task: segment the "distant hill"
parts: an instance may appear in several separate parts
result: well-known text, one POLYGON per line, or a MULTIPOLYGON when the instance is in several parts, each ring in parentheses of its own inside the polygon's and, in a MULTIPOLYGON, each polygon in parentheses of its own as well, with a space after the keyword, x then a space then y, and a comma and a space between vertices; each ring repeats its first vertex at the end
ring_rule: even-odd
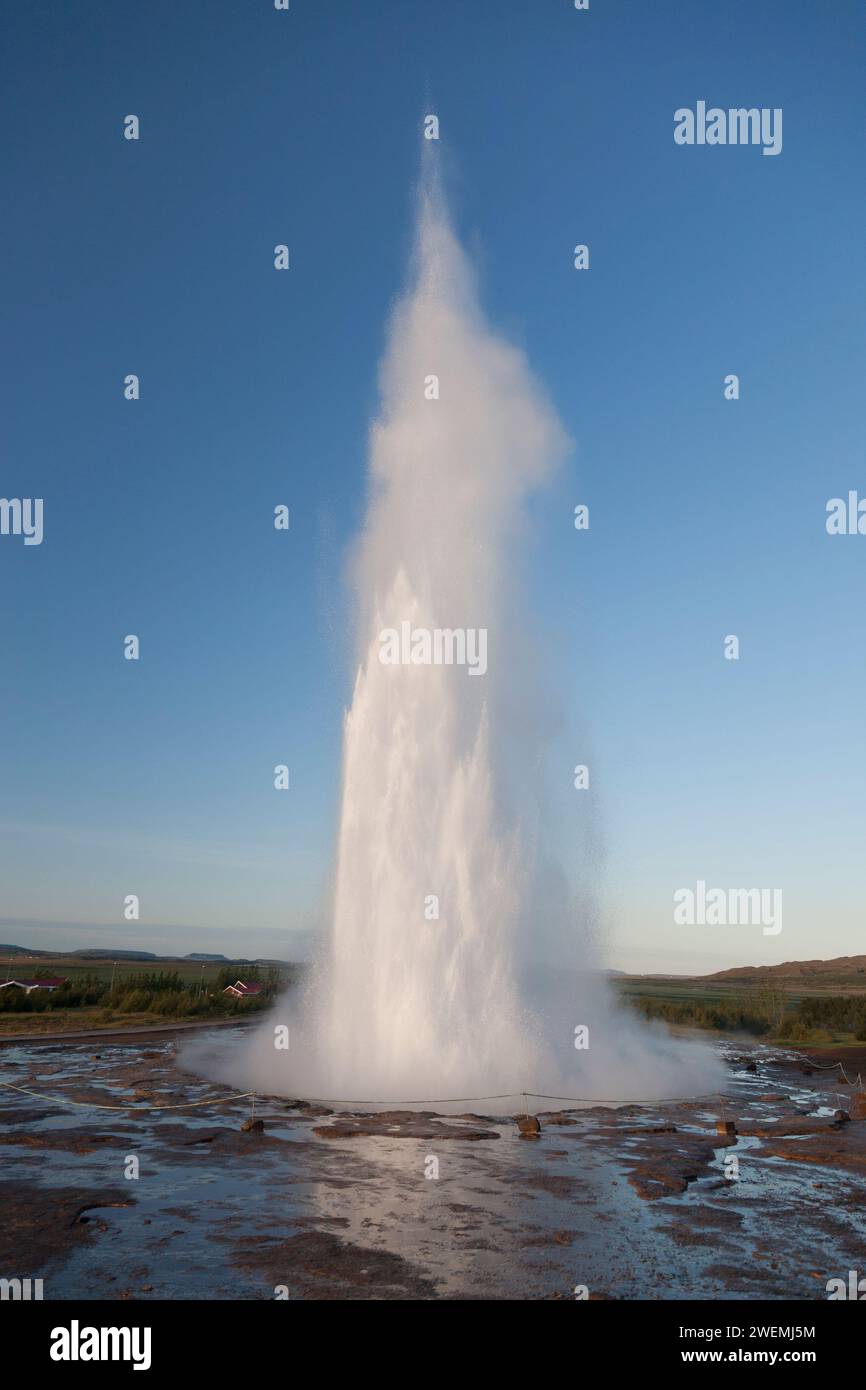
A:
POLYGON ((124 949, 110 950, 88 948, 70 951, 51 951, 43 949, 27 948, 10 944, 0 944, 0 958, 23 957, 55 959, 61 957, 69 959, 100 960, 129 960, 154 961, 165 959, 149 952, 124 949))
POLYGON ((836 957, 828 960, 791 961, 771 966, 747 966, 733 968, 702 977, 711 980, 739 980, 756 982, 760 980, 824 984, 828 984, 835 980, 844 980, 866 986, 866 955, 836 957))
POLYGON ((90 960, 124 960, 156 962, 163 958, 151 952, 131 950, 109 950, 98 948, 87 948, 60 954, 64 954, 71 958, 90 960))
POLYGON ((793 960, 775 964, 733 967, 707 974, 659 972, 629 975, 614 982, 626 993, 639 993, 644 988, 651 993, 667 990, 693 992, 702 989, 717 997, 737 990, 769 988, 783 991, 791 995, 866 995, 866 954, 825 959, 793 960))
POLYGON ((92 961, 138 961, 152 963, 166 963, 189 961, 237 966, 270 966, 286 968, 298 963, 272 958, 232 958, 216 953, 190 953, 185 956, 161 955, 141 950, 89 948, 63 951, 27 948, 12 944, 0 944, 0 961, 12 958, 32 958, 92 961))

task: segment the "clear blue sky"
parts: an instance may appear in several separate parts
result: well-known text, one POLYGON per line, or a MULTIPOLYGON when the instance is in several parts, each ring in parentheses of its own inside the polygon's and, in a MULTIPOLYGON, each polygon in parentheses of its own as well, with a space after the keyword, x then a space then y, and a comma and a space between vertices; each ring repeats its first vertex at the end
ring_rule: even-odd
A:
POLYGON ((291 956, 323 912, 336 819, 342 714, 351 684, 344 553, 364 514, 366 443, 388 310, 404 281, 422 114, 436 111, 456 224, 478 265, 483 305, 494 324, 528 353, 577 447, 534 509, 531 605, 556 654, 550 682, 563 719, 548 765, 562 796, 561 851, 590 846, 614 964, 660 970, 866 951, 864 536, 829 538, 824 527, 826 499, 866 487, 864 443, 864 7, 859 2, 596 0, 581 14, 567 0, 297 1, 283 14, 268 0, 77 0, 64 6, 7 6, 2 57, 4 350, 0 496, 45 498, 44 544, 0 536, 0 938, 40 946, 119 945, 291 956), (717 886, 783 888, 786 925, 778 938, 744 926, 711 936, 672 925, 672 891, 702 878, 717 886), (784 108, 784 151, 675 146, 673 112, 697 103, 784 108), (591 764, 591 792, 570 791, 574 763, 591 764), (141 895, 142 922, 122 922, 125 894, 141 895), (272 790, 274 763, 291 766, 291 793, 272 790), (291 506, 291 532, 272 530, 272 507, 291 506), (142 660, 122 660, 124 634, 141 636, 142 660), (291 246, 291 271, 273 271, 275 243, 291 246), (576 242, 590 244, 590 272, 571 267, 576 242), (590 532, 573 531, 575 503, 590 505, 590 532), (140 374, 141 401, 123 400, 123 377, 140 374), (741 376, 741 400, 723 400, 725 374, 741 376), (738 664, 721 656, 726 633, 742 640, 738 664), (138 143, 121 138, 128 112, 142 120, 138 143))

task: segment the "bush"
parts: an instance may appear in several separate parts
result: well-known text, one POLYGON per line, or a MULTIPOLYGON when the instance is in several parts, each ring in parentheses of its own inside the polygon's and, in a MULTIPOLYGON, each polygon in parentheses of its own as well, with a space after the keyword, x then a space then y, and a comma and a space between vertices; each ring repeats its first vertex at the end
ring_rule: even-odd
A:
POLYGON ((635 1006, 649 1019, 659 1019, 669 1024, 689 1026, 716 1031, 744 1031, 757 1036, 765 1035, 770 1029, 770 1020, 759 1013, 754 1002, 746 998, 715 1002, 659 1000, 645 997, 635 1000, 635 1006))
POLYGON ((129 1013, 146 1011, 151 1007, 152 995, 142 989, 133 989, 126 991, 119 996, 116 1007, 121 1012, 129 1013))
POLYGON ((161 994, 168 991, 183 992, 186 988, 177 971, 164 971, 160 972, 144 972, 128 976, 124 983, 125 990, 142 990, 152 994, 161 994))
POLYGON ((807 1024, 793 1015, 789 1015, 782 1022, 779 1028, 777 1036, 781 1040, 793 1042, 806 1042, 810 1040, 811 1030, 807 1024))
POLYGON ((108 984, 92 974, 80 976, 76 981, 68 980, 49 996, 49 1007, 53 1009, 63 1009, 93 1006, 102 1000, 108 993, 108 984))
POLYGON ((172 988, 161 993, 151 995, 149 1008, 151 1012, 162 1016, 186 1013, 190 997, 184 993, 179 993, 172 988))
POLYGON ((722 1031, 744 1031, 756 1036, 771 1035, 790 1043, 816 1043, 833 1040, 834 1035, 852 1033, 858 1041, 866 1041, 866 1000, 861 996, 820 996, 801 999, 794 1005, 789 1004, 781 991, 763 988, 713 1002, 694 1000, 671 1001, 642 996, 629 1001, 647 1017, 668 1023, 722 1031))

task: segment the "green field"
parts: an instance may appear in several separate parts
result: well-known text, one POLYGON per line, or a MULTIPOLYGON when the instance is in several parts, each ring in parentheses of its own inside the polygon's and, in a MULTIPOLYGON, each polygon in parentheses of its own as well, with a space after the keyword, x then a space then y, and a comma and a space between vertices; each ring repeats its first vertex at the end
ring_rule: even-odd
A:
POLYGON ((658 1020, 673 1028, 695 1028, 724 1035, 747 1035, 768 1041, 816 1046, 866 1041, 866 1001, 861 978, 821 977, 817 981, 769 977, 760 980, 691 978, 617 977, 613 982, 621 998, 646 1018, 658 1020))
MULTIPOLYGON (((700 978, 693 979, 681 978, 661 979, 642 977, 616 978, 615 983, 622 996, 674 1001, 699 1001, 721 1003, 743 994, 749 988, 738 982, 713 982, 700 978)), ((792 990, 783 990, 790 1002, 796 1002, 812 993, 824 992, 799 988, 792 990)))
MULTIPOLYGON (((263 972, 265 967, 234 965, 225 961, 197 962, 186 959, 132 960, 88 960, 78 956, 34 957, 13 956, 5 958, 0 954, 0 983, 7 979, 32 978, 38 974, 64 976, 74 983, 91 975, 110 985, 113 978, 116 984, 140 973, 167 971, 176 972, 187 986, 197 987, 201 981, 212 986, 223 971, 234 970, 237 978, 246 979, 251 971, 263 972)), ((278 968, 288 985, 297 967, 286 965, 278 968)))
MULTIPOLYGON (((296 980, 302 968, 294 964, 247 966, 218 961, 85 959, 80 956, 12 956, 5 959, 0 954, 0 980, 63 975, 69 984, 55 993, 23 998, 19 991, 0 990, 0 1035, 21 1032, 44 1033, 143 1026, 169 1022, 231 1018, 259 1011, 296 980), (223 994, 226 983, 257 980, 265 987, 260 995, 239 1001, 223 994)), ((808 979, 717 980, 705 978, 618 976, 612 982, 622 1000, 647 1018, 662 1022, 674 1030, 696 1029, 727 1036, 745 1035, 774 1041, 815 1046, 866 1041, 866 999, 861 974, 850 978, 830 974, 808 979)))
POLYGON ((11 956, 5 959, 0 955, 0 981, 61 975, 66 983, 54 992, 36 991, 26 995, 16 988, 0 989, 0 1034, 43 1033, 125 1028, 179 1021, 217 1021, 254 1013, 270 1006, 276 996, 296 979, 300 967, 289 965, 240 965, 221 961, 84 959, 80 956, 11 956), (261 983, 262 993, 240 1000, 224 993, 225 986, 238 980, 261 983))

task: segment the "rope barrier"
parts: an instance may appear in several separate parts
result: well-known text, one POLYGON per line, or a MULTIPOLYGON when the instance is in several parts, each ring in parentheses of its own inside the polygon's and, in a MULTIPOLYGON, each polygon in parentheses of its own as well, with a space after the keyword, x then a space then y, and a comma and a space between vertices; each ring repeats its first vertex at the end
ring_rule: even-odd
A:
MULTIPOLYGON (((480 1096, 403 1100, 352 1100, 316 1097, 296 1098, 297 1103, 352 1106, 396 1106, 466 1104, 496 1100, 526 1098, 560 1101, 593 1105, 642 1105, 683 1103, 683 1096, 640 1100, 606 1100, 602 1098, 566 1096, 521 1091, 480 1096)), ((92 1108, 113 1111, 171 1110, 225 1104, 241 1099, 261 1097, 261 1093, 252 1092, 238 1093, 225 1097, 166 1105, 148 1105, 142 1102, 119 1105, 108 1105, 97 1102, 73 1100, 65 1097, 47 1095, 0 1079, 0 1086, 52 1103, 59 1103, 84 1108, 92 1108)), ((711 1095, 690 1098, 696 1101, 711 1099, 711 1095)))
MULTIPOLYGON (((483 1096, 401 1100, 351 1100, 315 1097, 303 1099, 301 1103, 354 1106, 377 1105, 399 1106, 406 1105, 432 1105, 477 1103, 492 1100, 528 1098, 571 1102, 592 1105, 620 1106, 683 1103, 684 1096, 631 1100, 552 1095, 522 1090, 518 1092, 483 1096)), ((710 1095, 689 1098, 695 1101, 714 1098, 710 1095)))
MULTIPOLYGON (((842 1062, 836 1062, 828 1064, 820 1064, 805 1056, 806 1062, 815 1069, 820 1070, 830 1070, 836 1068, 840 1070, 845 1084, 850 1085, 855 1085, 854 1081, 848 1077, 842 1062)), ((862 1074, 858 1073, 856 1080, 862 1090, 862 1074)))
POLYGON ((77 1107, 113 1111, 173 1110, 229 1103, 240 1099, 252 1097, 255 1093, 235 1093, 227 1097, 165 1105, 147 1105, 143 1103, 120 1105, 109 1105, 88 1101, 78 1101, 65 1097, 48 1095, 1 1080, 0 1085, 23 1094, 51 1103, 59 1103, 77 1107))
MULTIPOLYGON (((313 1097, 296 1098, 297 1104, 313 1104, 354 1107, 373 1106, 414 1106, 468 1104, 524 1098, 524 1109, 528 1099, 567 1102, 576 1104, 620 1106, 633 1105, 653 1105, 683 1103, 683 1096, 633 1100, 612 1100, 596 1097, 582 1097, 535 1093, 522 1090, 518 1092, 465 1097, 400 1100, 365 1099, 355 1100, 313 1097)), ((238 1100, 251 1098, 254 1117, 256 1092, 233 1093, 229 1096, 161 1105, 149 1105, 142 1102, 119 1105, 111 1105, 90 1101, 76 1101, 62 1096, 48 1095, 0 1079, 0 1086, 51 1103, 59 1103, 82 1108, 132 1112, 173 1110, 205 1107, 231 1103, 238 1100)), ((818 1070, 840 1069, 846 1084, 852 1085, 841 1062, 823 1065, 804 1058, 818 1070)), ((715 1094, 689 1098, 695 1101, 717 1098, 715 1094)), ((858 1083, 862 1086, 862 1079, 858 1073, 858 1083)))

